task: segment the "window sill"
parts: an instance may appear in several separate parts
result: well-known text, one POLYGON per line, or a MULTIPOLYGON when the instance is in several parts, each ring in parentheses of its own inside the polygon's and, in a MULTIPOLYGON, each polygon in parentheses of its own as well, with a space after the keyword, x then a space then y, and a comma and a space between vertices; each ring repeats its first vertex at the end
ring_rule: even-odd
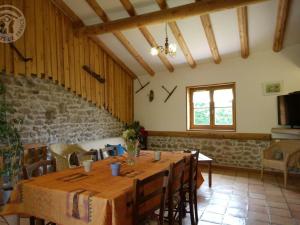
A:
POLYGON ((203 128, 203 129, 194 128, 192 129, 187 129, 187 132, 197 132, 210 133, 208 132, 213 133, 220 133, 224 132, 228 133, 229 132, 234 132, 232 133, 236 132, 236 129, 207 129, 203 128))

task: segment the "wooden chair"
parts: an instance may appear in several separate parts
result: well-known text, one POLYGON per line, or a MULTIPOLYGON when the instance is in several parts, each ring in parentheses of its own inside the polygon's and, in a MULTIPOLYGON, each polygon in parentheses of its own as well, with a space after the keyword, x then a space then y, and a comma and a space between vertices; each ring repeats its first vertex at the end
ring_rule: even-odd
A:
MULTIPOLYGON (((80 166, 81 159, 85 157, 92 157, 90 158, 94 161, 98 161, 98 154, 97 150, 89 150, 91 151, 83 152, 78 152, 80 153, 76 152, 72 153, 69 158, 69 165, 72 166, 80 166)), ((101 156, 101 153, 100 154, 101 156)))
POLYGON ((182 223, 183 213, 184 207, 183 203, 184 197, 183 189, 184 179, 184 170, 185 164, 186 159, 185 158, 176 163, 171 163, 169 171, 170 171, 168 185, 167 209, 168 213, 168 224, 173 225, 175 224, 175 221, 178 214, 179 225, 183 224, 182 223))
MULTIPOLYGON (((45 175, 51 171, 52 172, 56 172, 56 163, 55 159, 50 159, 52 160, 41 160, 32 164, 25 166, 23 166, 23 177, 26 181, 26 179, 30 179, 32 177, 36 177, 45 175), (50 171, 47 169, 51 168, 51 170, 50 171)), ((30 216, 30 225, 34 225, 37 223, 43 225, 45 224, 45 221, 42 219, 37 218, 32 216, 30 216)), ((55 223, 50 222, 46 224, 49 225, 51 225, 49 224, 55 225, 55 223)))
POLYGON ((144 180, 135 179, 134 182, 133 200, 132 215, 132 221, 133 219, 132 225, 140 225, 144 223, 147 218, 152 216, 156 210, 160 210, 159 211, 158 225, 163 225, 164 215, 165 199, 165 195, 167 186, 167 182, 169 171, 165 170, 167 171, 162 171, 144 179, 144 180))
POLYGON ((47 145, 45 144, 24 144, 23 146, 24 150, 23 165, 30 164, 37 162, 41 160, 46 160, 47 158, 47 145))
POLYGON ((109 146, 111 147, 105 147, 104 149, 100 149, 99 152, 100 152, 100 156, 101 160, 105 159, 112 156, 118 156, 118 151, 117 147, 113 146, 109 146))
POLYGON ((184 208, 184 216, 186 213, 190 213, 191 225, 196 225, 198 222, 198 217, 197 196, 197 188, 198 168, 198 164, 199 150, 194 150, 196 151, 191 151, 191 155, 187 161, 186 159, 186 162, 184 172, 184 187, 183 191, 184 195, 183 194, 184 200, 184 204, 188 203, 189 207, 189 211, 186 210, 185 205, 184 208), (187 200, 186 198, 187 195, 187 200))
POLYGON ((277 141, 271 144, 268 148, 261 152, 261 179, 263 179, 264 168, 268 168, 278 170, 283 172, 284 176, 284 187, 287 187, 288 171, 289 167, 297 167, 299 166, 300 158, 300 141, 298 140, 283 140, 281 141, 277 141), (277 154, 279 154, 279 159, 276 159, 276 157, 273 157, 277 154))

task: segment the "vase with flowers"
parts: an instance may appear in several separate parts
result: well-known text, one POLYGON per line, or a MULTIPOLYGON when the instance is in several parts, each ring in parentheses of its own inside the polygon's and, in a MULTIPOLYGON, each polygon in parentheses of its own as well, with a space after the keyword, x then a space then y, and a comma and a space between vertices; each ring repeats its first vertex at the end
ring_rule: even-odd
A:
POLYGON ((136 152, 139 144, 138 137, 136 131, 133 129, 126 129, 123 133, 123 137, 125 141, 126 145, 127 155, 127 164, 130 165, 134 165, 135 161, 136 152))

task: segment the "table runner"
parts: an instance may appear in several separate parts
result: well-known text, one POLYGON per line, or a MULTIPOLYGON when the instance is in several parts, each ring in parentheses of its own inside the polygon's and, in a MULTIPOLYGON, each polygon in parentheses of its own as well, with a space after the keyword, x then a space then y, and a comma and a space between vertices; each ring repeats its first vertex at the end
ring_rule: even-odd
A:
MULTIPOLYGON (((133 182, 134 179, 143 179, 155 173, 169 168, 169 165, 178 161, 188 154, 180 152, 162 152, 161 161, 153 161, 153 151, 142 151, 140 157, 137 158, 135 166, 127 166, 125 157, 114 157, 93 163, 93 167, 91 173, 85 173, 81 167, 50 174, 22 182, 19 187, 21 190, 21 201, 18 213, 23 213, 52 221, 57 223, 66 225, 70 224, 75 225, 89 224, 94 225, 131 225, 131 206, 133 182), (110 166, 112 162, 121 162, 121 176, 115 177, 112 176, 110 166)), ((204 180, 199 172, 199 182, 204 180)))

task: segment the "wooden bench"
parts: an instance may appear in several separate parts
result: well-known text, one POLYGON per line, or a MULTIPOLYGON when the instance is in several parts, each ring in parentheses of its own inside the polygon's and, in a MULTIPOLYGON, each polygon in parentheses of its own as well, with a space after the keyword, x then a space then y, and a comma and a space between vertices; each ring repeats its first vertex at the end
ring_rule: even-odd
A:
POLYGON ((212 185, 212 161, 214 161, 210 158, 200 153, 199 152, 198 160, 198 164, 207 164, 208 166, 208 171, 209 187, 213 186, 212 185))

